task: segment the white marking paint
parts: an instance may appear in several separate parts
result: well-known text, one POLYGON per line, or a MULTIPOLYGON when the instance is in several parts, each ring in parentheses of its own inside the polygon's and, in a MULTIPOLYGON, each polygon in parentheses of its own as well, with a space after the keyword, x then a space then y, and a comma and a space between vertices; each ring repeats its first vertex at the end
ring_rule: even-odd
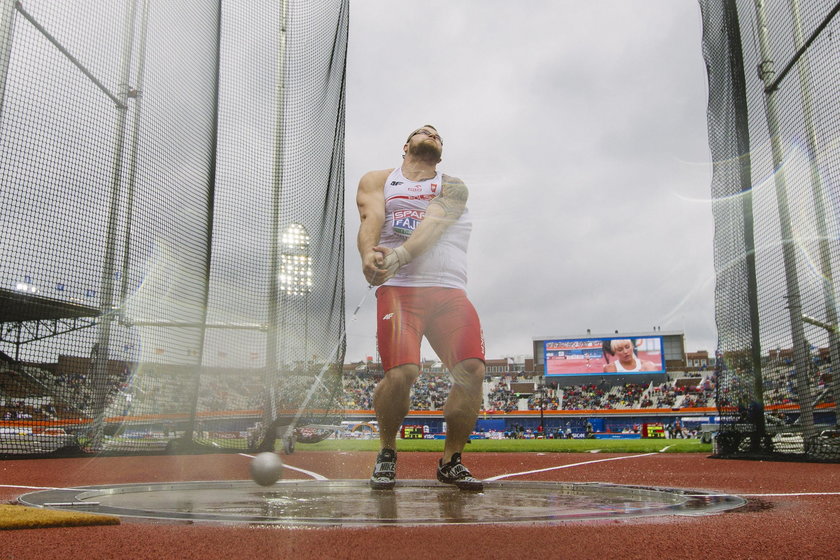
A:
MULTIPOLYGON (((813 496, 840 496, 840 492, 802 492, 800 493, 763 493, 759 494, 743 493, 737 493, 738 496, 743 497, 790 497, 813 496)), ((708 497, 706 496, 717 497, 725 496, 733 494, 713 494, 693 495, 687 494, 688 497, 708 497)))
POLYGON ((484 479, 487 482, 499 480, 499 479, 538 473, 587 465, 604 462, 645 457, 658 454, 654 452, 655 453, 650 453, 608 458, 563 465, 516 473, 508 473, 484 479))
POLYGON ((23 489, 42 490, 81 490, 81 488, 69 487, 59 487, 39 486, 17 485, 10 485, 0 484, 0 487, 7 488, 23 489))

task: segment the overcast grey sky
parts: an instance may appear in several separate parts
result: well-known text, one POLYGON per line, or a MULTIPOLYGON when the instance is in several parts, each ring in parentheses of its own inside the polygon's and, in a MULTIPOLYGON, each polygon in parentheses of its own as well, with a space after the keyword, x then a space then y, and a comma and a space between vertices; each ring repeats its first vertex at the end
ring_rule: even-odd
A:
MULTIPOLYGON (((351 1, 347 97, 346 166, 348 362, 375 355, 374 296, 370 293, 356 317, 353 312, 368 290, 360 270, 355 241, 359 221, 354 198, 358 179, 367 170, 398 166, 406 133, 427 122, 437 126, 445 141, 442 170, 462 178, 471 189, 470 208, 474 222, 469 261, 469 294, 483 321, 488 358, 530 354, 534 336, 645 331, 654 328, 685 331, 687 350, 714 350, 716 338, 714 319, 713 223, 709 198, 711 171, 706 130, 707 82, 702 54, 700 9, 693 0, 600 0, 596 2, 537 0, 516 3, 493 0, 430 0, 412 3, 383 0, 351 1)), ((434 353, 426 346, 423 356, 431 359, 434 353)))

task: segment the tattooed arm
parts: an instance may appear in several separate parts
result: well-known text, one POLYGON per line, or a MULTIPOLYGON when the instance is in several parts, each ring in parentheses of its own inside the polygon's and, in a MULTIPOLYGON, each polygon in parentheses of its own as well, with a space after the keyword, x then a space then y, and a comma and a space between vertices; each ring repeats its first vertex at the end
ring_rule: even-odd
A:
POLYGON ((466 185, 459 178, 443 175, 442 193, 432 201, 427 208, 424 218, 403 245, 392 250, 384 247, 376 247, 375 249, 385 254, 385 258, 383 268, 388 270, 386 276, 391 277, 401 267, 425 252, 437 242, 449 226, 457 220, 465 210, 469 194, 466 185))

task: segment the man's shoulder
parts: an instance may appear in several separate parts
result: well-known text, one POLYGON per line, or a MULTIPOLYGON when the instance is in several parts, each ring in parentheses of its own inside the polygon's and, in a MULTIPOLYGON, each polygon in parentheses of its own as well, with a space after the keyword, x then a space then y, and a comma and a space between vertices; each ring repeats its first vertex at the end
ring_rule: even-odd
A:
POLYGON ((381 182, 384 186, 384 183, 388 176, 393 172, 395 168, 387 168, 389 169, 372 170, 367 172, 363 175, 361 180, 367 182, 381 182))
POLYGON ((457 177, 444 173, 442 173, 442 180, 444 184, 464 184, 463 180, 457 177))
POLYGON ((384 186, 388 176, 393 172, 394 168, 389 169, 369 171, 362 176, 359 182, 358 191, 359 196, 368 194, 372 195, 375 193, 384 193, 384 186))

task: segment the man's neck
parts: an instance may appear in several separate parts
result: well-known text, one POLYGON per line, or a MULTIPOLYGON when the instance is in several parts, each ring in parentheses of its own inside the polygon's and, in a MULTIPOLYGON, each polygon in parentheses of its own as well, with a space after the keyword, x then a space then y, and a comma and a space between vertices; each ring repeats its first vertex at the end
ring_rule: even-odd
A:
POLYGON ((404 177, 412 181, 419 181, 431 179, 436 175, 436 163, 432 163, 428 161, 411 157, 407 155, 402 163, 401 170, 404 177))

